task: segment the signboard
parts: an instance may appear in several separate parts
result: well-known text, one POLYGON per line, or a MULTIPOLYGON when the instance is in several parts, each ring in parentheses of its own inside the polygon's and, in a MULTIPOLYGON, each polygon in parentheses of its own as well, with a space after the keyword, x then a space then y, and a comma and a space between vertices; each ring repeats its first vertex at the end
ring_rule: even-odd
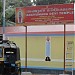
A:
POLYGON ((48 5, 40 6, 36 6, 22 7, 16 8, 16 25, 27 25, 25 26, 30 25, 44 25, 48 24, 46 25, 50 24, 48 25, 53 24, 65 24, 74 23, 74 4, 55 4, 53 5, 48 5))

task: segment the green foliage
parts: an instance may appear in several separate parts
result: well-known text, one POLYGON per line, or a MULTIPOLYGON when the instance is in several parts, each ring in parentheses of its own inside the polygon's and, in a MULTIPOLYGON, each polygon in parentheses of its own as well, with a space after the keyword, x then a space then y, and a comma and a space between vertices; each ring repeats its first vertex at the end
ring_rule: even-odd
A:
POLYGON ((15 10, 14 8, 8 8, 6 11, 6 19, 10 18, 10 17, 14 14, 15 10))
POLYGON ((2 4, 0 0, 0 13, 2 10, 2 4))
POLYGON ((68 0, 36 0, 36 5, 43 5, 56 4, 62 4, 66 2, 68 0))
POLYGON ((0 26, 2 23, 2 2, 0 0, 0 26))

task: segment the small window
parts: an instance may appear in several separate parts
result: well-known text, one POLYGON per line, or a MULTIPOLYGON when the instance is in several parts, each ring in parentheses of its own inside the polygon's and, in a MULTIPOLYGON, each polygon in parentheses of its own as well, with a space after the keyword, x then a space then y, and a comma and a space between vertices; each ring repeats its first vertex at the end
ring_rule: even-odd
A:
POLYGON ((3 57, 3 51, 1 47, 0 50, 0 58, 3 57))

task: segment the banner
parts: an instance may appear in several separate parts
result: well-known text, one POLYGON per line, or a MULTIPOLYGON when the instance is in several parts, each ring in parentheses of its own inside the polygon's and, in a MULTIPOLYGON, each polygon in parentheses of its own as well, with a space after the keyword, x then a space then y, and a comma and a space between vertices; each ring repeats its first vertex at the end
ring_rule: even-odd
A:
POLYGON ((53 4, 55 5, 50 5, 38 6, 34 6, 24 7, 20 7, 16 8, 16 18, 15 16, 16 20, 15 18, 16 24, 17 25, 25 25, 23 26, 32 25, 47 25, 45 24, 49 25, 52 24, 50 25, 55 24, 53 25, 58 24, 68 24, 72 23, 73 25, 74 21, 74 4, 53 4))

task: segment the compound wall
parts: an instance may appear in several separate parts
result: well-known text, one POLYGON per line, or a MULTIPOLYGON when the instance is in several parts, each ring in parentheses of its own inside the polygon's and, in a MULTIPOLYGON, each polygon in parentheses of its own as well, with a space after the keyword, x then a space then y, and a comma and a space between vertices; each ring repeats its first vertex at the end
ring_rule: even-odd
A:
MULTIPOLYGON (((56 34, 44 34, 46 35, 39 34, 35 35, 34 33, 34 35, 32 34, 28 35, 27 40, 27 55, 28 59, 27 57, 28 61, 27 62, 28 68, 35 68, 50 69, 54 69, 52 68, 57 69, 63 69, 64 63, 63 64, 64 58, 64 37, 62 33, 59 35, 58 33, 56 34), (50 55, 51 61, 45 61, 46 55, 46 38, 47 36, 50 37, 50 55)), ((20 48, 21 56, 22 68, 24 68, 25 62, 25 45, 26 47, 25 42, 25 38, 24 34, 16 34, 16 36, 14 35, 9 36, 9 39, 15 42, 16 42, 16 43, 20 48)), ((68 41, 75 41, 75 39, 73 35, 75 34, 70 34, 72 35, 67 35, 66 38, 66 44, 67 42, 68 41)), ((75 59, 75 56, 74 57, 75 59)))

